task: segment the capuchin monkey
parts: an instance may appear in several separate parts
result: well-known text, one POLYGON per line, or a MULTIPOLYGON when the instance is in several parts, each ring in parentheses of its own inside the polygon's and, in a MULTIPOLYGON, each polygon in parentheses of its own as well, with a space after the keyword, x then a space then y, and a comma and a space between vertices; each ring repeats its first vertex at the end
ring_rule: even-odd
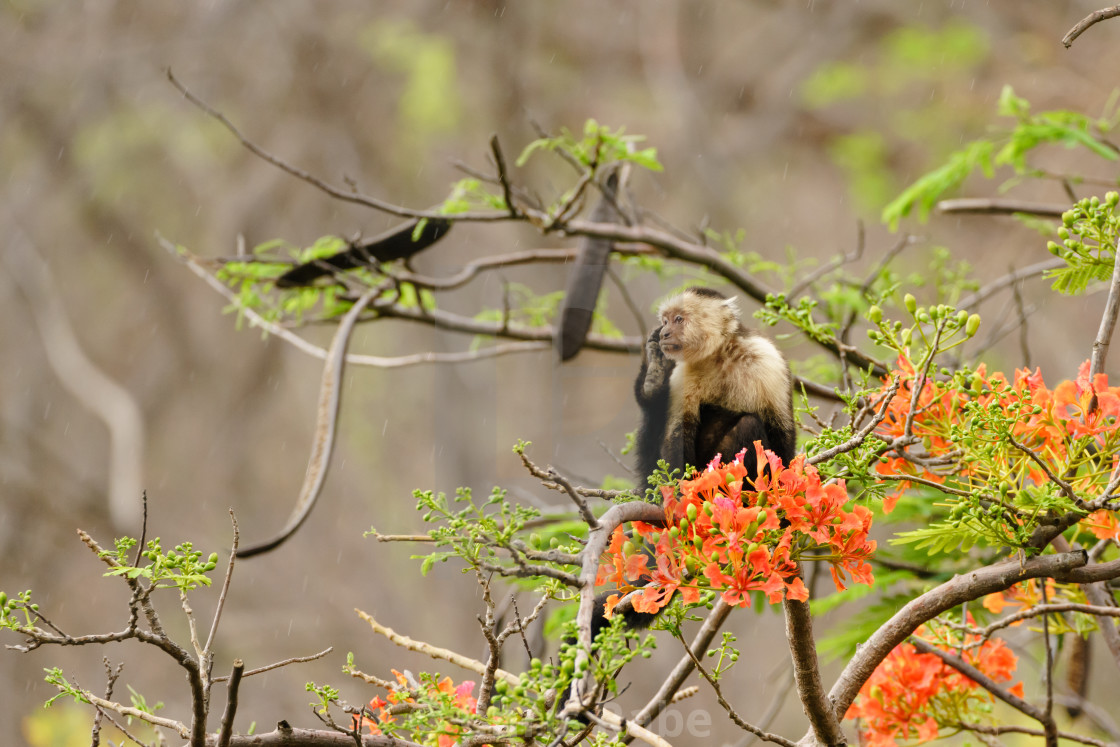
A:
POLYGON ((444 237, 452 226, 452 221, 443 219, 426 219, 418 235, 414 235, 419 222, 418 218, 370 239, 352 242, 348 249, 328 257, 293 267, 276 279, 276 285, 281 288, 309 285, 319 278, 330 275, 336 270, 345 270, 408 258, 429 247, 444 237))
MULTIPOLYGON (((750 481, 757 478, 756 460, 752 458, 755 440, 781 458, 783 465, 788 465, 796 453, 796 428, 792 399, 792 376, 786 359, 769 339, 742 326, 735 300, 707 287, 692 287, 662 303, 659 312, 659 325, 649 336, 642 365, 635 383, 635 395, 643 416, 636 441, 638 475, 643 480, 656 470, 658 459, 666 460, 671 470, 690 466, 701 470, 718 454, 728 461, 744 449, 750 450, 744 462, 750 481)), ((645 613, 624 605, 615 608, 629 629, 646 628, 661 612, 645 613)), ((611 591, 597 596, 591 624, 592 641, 609 623, 602 610, 611 591)))
MULTIPOLYGON (((670 469, 703 468, 718 454, 727 462, 745 448, 749 450, 744 465, 752 482, 758 475, 752 447, 756 440, 780 457, 787 466, 796 454, 796 428, 792 400, 792 376, 786 359, 769 339, 741 325, 735 300, 707 287, 692 287, 662 303, 659 312, 659 326, 648 337, 645 357, 635 383, 635 395, 643 415, 636 442, 638 476, 643 480, 656 470, 658 459, 667 461, 670 469)), ((645 628, 655 619, 658 613, 641 613, 628 609, 622 612, 627 628, 645 628)), ((592 638, 608 623, 602 611, 608 593, 598 596, 592 624, 592 638)))
MULTIPOLYGON (((659 312, 660 326, 648 337, 645 358, 635 384, 635 395, 643 415, 636 442, 637 470, 642 479, 654 472, 661 458, 673 469, 703 468, 719 453, 727 461, 758 440, 788 465, 796 452, 796 430, 792 401, 792 377, 786 359, 769 339, 741 325, 735 300, 706 287, 692 287, 662 303, 659 312)), ((744 463, 754 480, 754 460, 744 463)))

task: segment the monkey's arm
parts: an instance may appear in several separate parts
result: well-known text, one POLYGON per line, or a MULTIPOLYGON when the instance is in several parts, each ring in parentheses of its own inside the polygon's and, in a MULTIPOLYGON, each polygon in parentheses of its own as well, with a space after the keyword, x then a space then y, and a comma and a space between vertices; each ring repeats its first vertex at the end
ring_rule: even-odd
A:
POLYGON ((419 221, 414 220, 371 239, 353 243, 349 249, 326 258, 296 266, 279 277, 276 282, 277 287, 293 287, 307 285, 319 278, 330 274, 334 270, 344 270, 407 258, 432 245, 445 236, 452 226, 452 221, 439 219, 427 219, 418 236, 413 236, 419 221))
POLYGON ((657 327, 648 335, 641 367, 635 383, 635 397, 639 405, 644 410, 649 406, 662 400, 668 401, 670 376, 675 366, 675 362, 665 357, 660 347, 661 327, 657 327))
POLYGON ((642 417, 636 440, 636 466, 640 488, 645 487, 645 480, 656 468, 658 459, 662 457, 662 448, 665 441, 669 415, 670 391, 670 377, 675 363, 665 357, 660 348, 660 328, 656 328, 649 334, 641 368, 635 382, 635 398, 642 412, 642 417))
MULTIPOLYGON (((576 355, 582 348, 591 324, 593 314, 607 268, 613 243, 608 239, 584 237, 580 241, 580 250, 568 280, 560 316, 559 328, 556 343, 562 361, 568 360, 576 355)), ((618 185, 618 173, 609 174, 602 188, 604 193, 590 214, 590 220, 597 223, 616 222, 622 219, 615 205, 618 185)))

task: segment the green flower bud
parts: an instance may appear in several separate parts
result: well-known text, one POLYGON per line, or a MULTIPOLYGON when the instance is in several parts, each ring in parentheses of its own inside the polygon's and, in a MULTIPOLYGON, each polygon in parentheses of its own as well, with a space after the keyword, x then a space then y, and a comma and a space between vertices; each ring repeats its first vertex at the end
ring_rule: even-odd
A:
POLYGON ((914 314, 916 310, 917 306, 916 298, 911 294, 907 293, 904 297, 904 303, 905 307, 909 313, 914 314))
POLYGON ((690 504, 687 506, 686 513, 687 517, 690 522, 694 522, 698 515, 698 510, 696 504, 690 504))
POLYGON ((971 338, 975 335, 979 328, 981 321, 979 314, 973 314, 968 317, 965 328, 966 335, 971 338))
POLYGON ((869 309, 867 317, 873 324, 880 324, 882 317, 882 309, 878 305, 874 305, 869 309))

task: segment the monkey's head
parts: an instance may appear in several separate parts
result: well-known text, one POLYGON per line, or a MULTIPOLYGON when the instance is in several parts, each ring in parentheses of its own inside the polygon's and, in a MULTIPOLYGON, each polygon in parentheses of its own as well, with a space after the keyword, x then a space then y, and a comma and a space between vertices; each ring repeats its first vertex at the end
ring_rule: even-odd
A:
POLYGON ((717 291, 703 287, 692 287, 679 294, 664 301, 659 309, 660 333, 660 347, 665 356, 675 361, 684 362, 700 361, 714 355, 729 338, 739 335, 742 329, 736 299, 726 297, 717 291))

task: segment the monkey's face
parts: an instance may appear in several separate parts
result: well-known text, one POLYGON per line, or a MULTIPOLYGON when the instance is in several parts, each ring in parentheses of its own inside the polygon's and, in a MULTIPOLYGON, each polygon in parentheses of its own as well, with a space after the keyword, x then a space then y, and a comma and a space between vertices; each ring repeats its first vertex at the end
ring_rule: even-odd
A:
POLYGON ((731 308, 721 301, 689 294, 683 295, 665 302, 660 311, 660 349, 667 358, 679 362, 702 360, 714 354, 721 346, 726 336, 738 327, 738 320, 731 308))
POLYGON ((683 360, 686 336, 686 319, 682 313, 676 313, 680 310, 668 310, 670 312, 662 315, 662 325, 660 329, 660 348, 663 354, 668 358, 675 361, 683 360))

